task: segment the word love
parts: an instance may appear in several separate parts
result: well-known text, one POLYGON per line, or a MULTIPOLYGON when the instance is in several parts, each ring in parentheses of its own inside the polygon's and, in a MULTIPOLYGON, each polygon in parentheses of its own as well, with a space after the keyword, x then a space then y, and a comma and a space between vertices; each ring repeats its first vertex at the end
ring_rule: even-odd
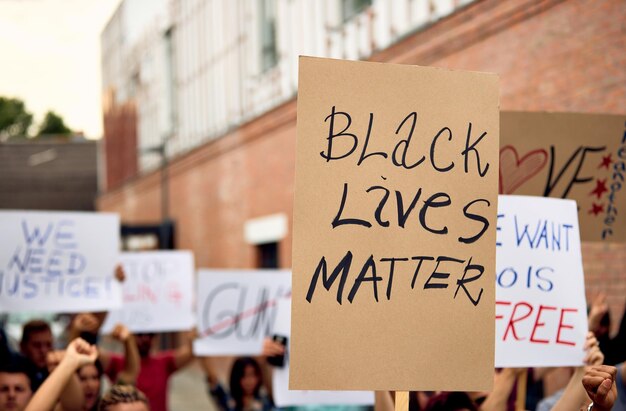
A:
MULTIPOLYGON (((416 112, 411 112, 400 122, 395 131, 395 135, 402 137, 389 152, 381 151, 368 152, 368 147, 372 134, 374 123, 374 113, 369 113, 369 121, 359 157, 356 164, 360 167, 367 158, 378 156, 385 159, 389 158, 394 166, 406 169, 412 169, 426 163, 426 155, 420 154, 414 146, 419 143, 414 140, 418 116, 416 112)), ((329 130, 326 150, 319 153, 327 162, 345 159, 355 153, 359 145, 359 137, 355 134, 348 131, 352 124, 352 118, 349 113, 336 110, 335 105, 324 121, 329 123, 329 130), (340 131, 336 130, 341 127, 336 124, 342 121, 345 125, 340 131)), ((444 173, 452 171, 456 166, 455 162, 450 158, 451 149, 445 145, 453 140, 453 131, 448 127, 443 127, 430 139, 428 159, 431 167, 438 172, 444 173)), ((487 132, 475 133, 478 137, 472 135, 472 123, 468 123, 464 147, 459 154, 463 161, 464 172, 469 173, 473 166, 480 177, 485 177, 490 166, 488 162, 481 166, 480 154, 477 145, 487 136, 487 132)))

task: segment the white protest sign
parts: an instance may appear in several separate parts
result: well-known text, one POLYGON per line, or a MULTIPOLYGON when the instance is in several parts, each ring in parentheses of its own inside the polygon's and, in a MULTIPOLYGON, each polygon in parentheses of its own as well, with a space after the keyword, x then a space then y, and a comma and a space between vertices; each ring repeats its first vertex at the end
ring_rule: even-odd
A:
POLYGON ((577 209, 575 201, 537 197, 513 196, 499 196, 497 235, 496 288, 496 367, 525 367, 574 366, 581 365, 584 357, 583 345, 588 328, 577 209))
POLYGON ((121 323, 128 327, 131 332, 162 332, 188 330, 192 328, 195 322, 195 315, 193 311, 193 285, 194 267, 193 254, 188 251, 148 251, 136 253, 121 253, 119 261, 123 266, 126 278, 122 286, 123 304, 121 309, 110 312, 102 330, 105 333, 111 332, 116 323, 121 323))
POLYGON ((201 269, 198 274, 197 301, 197 315, 199 339, 194 341, 194 355, 259 355, 262 351, 263 338, 270 335, 276 315, 276 300, 291 294, 291 272, 283 270, 209 270, 201 269))
MULTIPOLYGON (((313 405, 359 405, 370 406, 374 404, 374 391, 328 391, 288 390, 289 378, 289 350, 287 350, 285 358, 285 367, 274 367, 272 375, 272 388, 275 405, 279 407, 313 405)), ((284 298, 277 301, 277 317, 274 326, 274 334, 288 337, 290 342, 291 330, 291 298, 284 298)))
POLYGON ((103 213, 1 211, 0 216, 0 312, 32 311, 74 312, 87 311, 102 311, 119 307, 121 303, 121 290, 114 276, 114 267, 118 259, 120 227, 118 215, 103 213))

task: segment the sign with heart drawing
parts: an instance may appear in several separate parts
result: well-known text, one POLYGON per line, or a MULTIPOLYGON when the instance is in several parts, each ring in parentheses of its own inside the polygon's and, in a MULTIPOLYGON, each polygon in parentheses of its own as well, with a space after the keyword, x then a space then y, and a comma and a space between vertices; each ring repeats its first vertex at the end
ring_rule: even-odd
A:
POLYGON ((572 199, 577 201, 581 240, 588 241, 626 242, 626 194, 625 180, 626 174, 626 115, 611 115, 560 113, 501 112, 501 125, 499 188, 501 194, 529 195, 572 199))

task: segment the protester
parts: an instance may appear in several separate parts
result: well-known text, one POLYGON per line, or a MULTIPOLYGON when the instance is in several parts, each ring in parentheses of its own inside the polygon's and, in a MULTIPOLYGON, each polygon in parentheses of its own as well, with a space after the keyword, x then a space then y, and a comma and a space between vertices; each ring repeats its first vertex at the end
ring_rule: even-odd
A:
POLYGON ((616 367, 605 365, 596 365, 588 368, 585 373, 582 382, 588 396, 592 403, 592 407, 593 411, 608 411, 612 410, 617 397, 616 377, 617 371, 616 367))
MULTIPOLYGON (((585 373, 585 367, 581 366, 576 368, 566 387, 551 397, 546 398, 540 402, 537 411, 563 411, 576 410, 586 405, 587 397, 582 385, 582 380, 585 373)), ((600 350, 598 341, 595 337, 593 332, 588 332, 584 346, 586 353, 584 360, 584 364, 593 366, 602 364, 604 360, 604 355, 600 350)))
POLYGON ((143 393, 133 386, 127 385, 114 385, 102 398, 98 410, 101 411, 150 411, 150 408, 147 397, 143 393))
MULTIPOLYGON (((169 379, 172 374, 189 364, 193 359, 192 343, 196 332, 191 331, 181 334, 182 341, 177 349, 158 353, 152 353, 152 349, 155 338, 155 333, 144 333, 135 335, 136 344, 140 358, 140 369, 137 379, 137 388, 145 394, 153 411, 167 411, 168 385, 169 379)), ((126 358, 122 355, 103 353, 100 357, 106 375, 113 381, 117 380, 126 366, 126 358)))
POLYGON ((81 410, 83 401, 82 392, 76 378, 75 373, 78 368, 89 363, 93 363, 96 359, 98 354, 96 347, 87 343, 81 339, 75 339, 70 343, 65 351, 62 359, 58 365, 50 374, 43 383, 40 388, 33 396, 24 411, 46 411, 55 409, 66 411, 77 411, 81 410), (62 401, 61 405, 57 407, 57 403, 62 395, 72 397, 72 401, 62 401))
MULTIPOLYGON (((81 411, 97 411, 100 396, 101 378, 104 373, 101 362, 99 359, 92 363, 86 364, 78 369, 76 373, 81 387, 82 402, 81 411)), ((125 368, 118 375, 116 383, 134 385, 136 382, 140 365, 139 355, 136 344, 132 335, 125 326, 121 324, 117 324, 114 328, 111 335, 116 340, 124 344, 125 352, 125 368)), ((64 352, 60 351, 52 353, 48 358, 56 356, 61 359, 64 352)), ((99 356, 106 355, 106 352, 101 351, 99 356)))
POLYGON ((28 373, 31 381, 31 385, 33 392, 37 390, 49 374, 47 366, 47 354, 53 350, 53 336, 49 324, 42 320, 32 320, 24 324, 20 346, 21 353, 28 361, 28 373))
POLYGON ((28 403, 32 395, 31 382, 27 370, 28 366, 23 358, 13 358, 9 361, 3 361, 0 365, 0 411, 23 411, 28 403))
POLYGON ((589 324, 589 330, 594 332, 600 344, 600 348, 605 355, 605 360, 606 364, 614 365, 626 361, 626 310, 622 317, 618 331, 615 337, 611 338, 610 333, 611 323, 611 319, 605 293, 600 293, 594 298, 589 310, 588 320, 589 324))
POLYGON ((203 357, 202 362, 207 378, 210 393, 220 411, 267 411, 273 408, 273 406, 266 389, 263 383, 264 381, 262 369, 257 361, 250 357, 241 357, 236 359, 232 366, 229 381, 229 391, 225 385, 218 377, 213 365, 211 357, 203 357))

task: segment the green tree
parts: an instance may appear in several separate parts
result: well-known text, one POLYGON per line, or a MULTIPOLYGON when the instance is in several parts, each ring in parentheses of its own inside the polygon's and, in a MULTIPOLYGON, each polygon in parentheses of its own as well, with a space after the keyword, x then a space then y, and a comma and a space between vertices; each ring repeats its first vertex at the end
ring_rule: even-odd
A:
POLYGON ((0 142, 10 138, 27 136, 28 129, 32 123, 33 118, 32 114, 27 111, 24 102, 15 98, 0 97, 0 142))
POLYGON ((44 119, 41 124, 37 136, 39 137, 43 135, 58 135, 60 134, 65 135, 69 134, 73 131, 65 125, 63 118, 52 111, 48 111, 45 115, 44 119))

